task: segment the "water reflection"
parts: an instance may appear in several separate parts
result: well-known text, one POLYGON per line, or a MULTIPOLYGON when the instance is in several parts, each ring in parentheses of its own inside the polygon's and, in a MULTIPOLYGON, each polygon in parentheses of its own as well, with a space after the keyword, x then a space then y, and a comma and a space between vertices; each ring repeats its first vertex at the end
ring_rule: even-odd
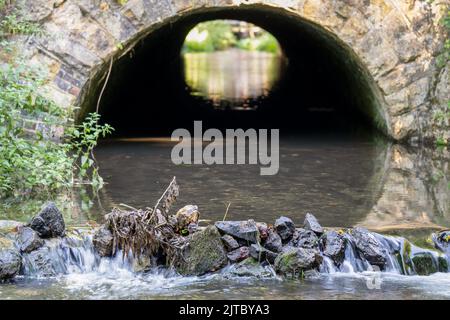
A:
POLYGON ((223 51, 219 51, 211 53, 184 53, 185 75, 186 82, 191 89, 193 95, 201 97, 211 101, 216 108, 230 107, 234 109, 242 109, 254 108, 258 107, 251 103, 251 100, 260 99, 268 95, 270 91, 279 79, 284 59, 282 57, 271 53, 254 51, 246 51, 234 48, 223 51))
MULTIPOLYGON (((200 207, 203 219, 222 220, 227 204, 231 203, 228 219, 254 219, 260 221, 273 222, 279 215, 288 215, 300 224, 306 212, 313 212, 324 226, 343 227, 362 225, 370 229, 385 232, 401 229, 438 229, 450 227, 450 169, 449 165, 450 153, 445 150, 409 150, 402 146, 355 140, 346 141, 329 139, 282 139, 280 149, 280 173, 275 176, 259 176, 259 166, 243 165, 218 165, 214 166, 198 165, 174 165, 169 158, 173 144, 167 138, 112 141, 103 144, 97 149, 96 156, 107 184, 97 197, 87 190, 80 189, 58 196, 58 204, 62 207, 69 225, 81 225, 93 220, 100 222, 104 214, 113 207, 124 203, 134 207, 152 206, 173 176, 177 176, 182 191, 177 206, 196 203, 200 207)), ((1 219, 27 220, 36 212, 43 201, 34 202, 28 201, 18 205, 2 203, 1 219)))

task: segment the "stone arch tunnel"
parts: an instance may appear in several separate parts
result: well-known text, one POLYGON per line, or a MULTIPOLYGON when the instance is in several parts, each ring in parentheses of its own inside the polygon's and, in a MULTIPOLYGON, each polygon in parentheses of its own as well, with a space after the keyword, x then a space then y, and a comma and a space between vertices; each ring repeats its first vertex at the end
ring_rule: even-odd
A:
MULTIPOLYGON (((136 90, 133 94, 142 94, 146 89, 133 83, 133 72, 139 72, 139 62, 145 62, 146 55, 151 54, 155 64, 146 64, 170 86, 182 86, 179 81, 165 79, 164 74, 168 72, 168 63, 177 59, 184 38, 190 29, 199 22, 214 19, 237 19, 255 23, 272 33, 279 41, 289 61, 292 72, 286 75, 287 90, 295 93, 295 87, 311 83, 319 85, 342 105, 361 114, 384 133, 395 140, 425 140, 437 135, 448 134, 447 126, 434 122, 433 111, 441 108, 448 95, 448 66, 440 67, 434 61, 439 52, 442 34, 437 21, 440 13, 434 5, 421 1, 378 0, 361 3, 357 1, 296 0, 250 1, 170 1, 130 0, 122 5, 115 1, 73 0, 29 1, 30 20, 41 22, 47 32, 45 36, 28 40, 25 45, 30 62, 46 66, 49 71, 47 94, 62 105, 75 105, 79 107, 75 118, 81 119, 86 113, 95 109, 112 61, 113 65, 111 76, 104 92, 101 109, 107 113, 107 103, 121 97, 117 93, 129 92, 133 84, 136 90)), ((157 98, 155 104, 161 104, 164 100, 157 98)))

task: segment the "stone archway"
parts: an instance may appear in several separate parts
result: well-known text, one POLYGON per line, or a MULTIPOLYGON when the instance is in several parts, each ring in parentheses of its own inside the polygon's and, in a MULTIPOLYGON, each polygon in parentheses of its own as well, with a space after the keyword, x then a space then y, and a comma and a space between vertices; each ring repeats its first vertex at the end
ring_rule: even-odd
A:
POLYGON ((172 24, 186 16, 224 10, 266 10, 269 20, 271 15, 283 15, 283 19, 298 19, 317 31, 318 36, 322 36, 324 41, 334 41, 339 44, 338 50, 346 50, 352 67, 370 89, 370 96, 364 102, 372 105, 369 109, 375 123, 391 137, 397 140, 407 140, 424 139, 434 134, 432 111, 435 106, 429 102, 434 93, 438 77, 443 73, 434 63, 441 41, 437 22, 438 10, 424 1, 394 0, 359 1, 297 0, 227 0, 205 1, 169 0, 129 0, 122 6, 115 1, 83 0, 69 0, 33 1, 29 0, 30 19, 42 22, 47 35, 27 42, 27 51, 31 62, 46 66, 49 72, 48 94, 62 106, 77 105, 81 107, 80 114, 92 108, 108 71, 111 59, 115 61, 131 52, 135 44, 158 28, 172 24))

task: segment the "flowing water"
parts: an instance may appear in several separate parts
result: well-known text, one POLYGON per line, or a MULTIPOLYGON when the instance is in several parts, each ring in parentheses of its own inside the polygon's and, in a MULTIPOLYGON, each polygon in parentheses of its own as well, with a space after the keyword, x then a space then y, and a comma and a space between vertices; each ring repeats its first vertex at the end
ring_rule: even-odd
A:
MULTIPOLYGON (((212 221, 221 220, 229 204, 228 220, 250 219, 271 223, 281 215, 289 216, 300 226, 306 212, 312 212, 324 227, 344 227, 363 226, 388 236, 378 236, 389 258, 387 271, 376 272, 358 256, 351 246, 347 249, 345 263, 338 269, 326 258, 319 275, 303 280, 283 280, 275 276, 262 279, 235 277, 229 267, 219 273, 200 277, 181 277, 167 270, 155 269, 145 274, 133 272, 133 261, 123 261, 120 257, 113 259, 99 259, 92 250, 91 235, 82 233, 60 242, 48 243, 52 262, 48 261, 48 274, 58 274, 47 278, 29 258, 25 257, 24 275, 9 283, 0 284, 0 299, 168 299, 173 298, 198 299, 450 299, 450 273, 437 273, 430 276, 402 275, 405 263, 393 253, 404 245, 401 236, 406 237, 419 247, 430 247, 429 236, 434 231, 450 227, 450 153, 444 149, 409 148, 366 136, 340 135, 331 134, 290 136, 282 134, 280 142, 280 170, 277 176, 261 176, 257 165, 174 165, 170 158, 173 143, 166 137, 133 138, 104 141, 96 151, 96 157, 107 185, 96 195, 84 188, 61 194, 56 201, 64 213, 67 225, 78 228, 102 222, 103 215, 114 206, 126 205, 136 207, 152 207, 173 176, 177 177, 180 187, 180 195, 176 207, 181 207, 187 204, 198 204, 202 219, 212 221)), ((210 63, 220 61, 216 56, 207 62, 197 55, 188 66, 193 87, 219 104, 223 97, 240 101, 267 93, 276 78, 248 77, 234 67, 227 68, 210 63), (221 75, 217 81, 208 83, 205 78, 211 68, 221 75), (229 72, 240 74, 239 86, 230 86, 229 72), (244 93, 235 88, 246 89, 244 93)), ((46 199, 33 201, 3 202, 0 219, 27 221, 35 214, 46 199)), ((273 57, 260 57, 260 62, 244 64, 246 69, 258 73, 275 68, 273 57)), ((413 246, 413 250, 427 251, 413 246)), ((436 252, 428 251, 436 258, 436 252)))

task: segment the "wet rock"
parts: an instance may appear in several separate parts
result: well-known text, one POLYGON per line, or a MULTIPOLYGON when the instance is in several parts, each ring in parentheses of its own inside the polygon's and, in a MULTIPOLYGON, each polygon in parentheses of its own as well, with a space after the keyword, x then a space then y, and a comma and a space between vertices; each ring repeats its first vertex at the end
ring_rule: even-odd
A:
POLYGON ((224 244, 227 251, 231 251, 235 250, 240 247, 239 246, 238 242, 231 236, 229 235, 225 235, 221 237, 223 244, 224 244))
POLYGON ((180 230, 187 229, 190 224, 198 225, 198 222, 200 214, 198 210, 198 206, 194 205, 187 205, 179 210, 176 214, 175 216, 176 226, 176 230, 180 230))
POLYGON ((258 228, 254 220, 249 220, 247 221, 223 221, 215 223, 216 228, 223 234, 227 234, 239 239, 252 243, 256 243, 259 242, 259 233, 258 228))
POLYGON ((343 236, 336 231, 332 230, 327 232, 323 240, 323 254, 328 257, 332 259, 336 264, 340 264, 344 260, 345 254, 345 240, 343 236))
POLYGON ((0 234, 0 250, 3 250, 14 249, 14 241, 11 239, 7 237, 1 236, 0 234))
POLYGON ((281 254, 276 258, 275 263, 275 270, 280 274, 287 276, 298 277, 302 276, 305 271, 313 269, 318 268, 322 262, 323 258, 320 256, 319 252, 313 249, 297 248, 293 248, 281 254))
POLYGON ((19 227, 23 226, 24 225, 20 222, 15 221, 11 220, 0 220, 0 233, 8 234, 10 233, 14 233, 18 231, 19 227))
POLYGON ((221 239, 221 235, 215 226, 209 226, 204 229, 193 234, 189 244, 183 254, 183 259, 176 268, 179 273, 185 275, 199 275, 218 270, 225 266, 228 261, 225 249, 221 239))
POLYGON ((37 232, 40 237, 44 238, 61 237, 65 235, 65 225, 63 217, 61 213, 54 203, 47 203, 39 214, 33 218, 30 224, 30 227, 37 232))
POLYGON ((280 236, 272 229, 268 229, 268 235, 263 245, 267 250, 277 253, 282 251, 282 240, 280 236))
POLYGON ((17 235, 17 239, 16 241, 19 248, 21 252, 25 253, 29 253, 37 249, 38 249, 44 245, 44 240, 39 237, 37 233, 32 229, 29 227, 21 227, 17 235))
POLYGON ((424 253, 419 253, 415 254, 412 258, 412 260, 415 272, 419 275, 429 275, 438 272, 438 266, 432 254, 428 252, 422 252, 424 253))
POLYGON ((267 260, 269 263, 273 264, 278 255, 278 253, 276 253, 265 248, 257 244, 252 244, 250 247, 250 256, 259 262, 267 260))
POLYGON ((295 231, 295 226, 292 220, 289 218, 282 216, 275 221, 274 227, 279 236, 281 237, 282 241, 286 242, 287 241, 291 238, 295 231))
POLYGON ((449 270, 448 261, 445 257, 439 256, 438 259, 438 271, 440 272, 447 273, 449 270))
POLYGON ((198 231, 199 227, 197 223, 190 223, 187 227, 187 232, 188 230, 189 234, 191 234, 196 233, 194 232, 198 231))
POLYGON ((319 240, 315 233, 313 231, 304 229, 296 229, 293 236, 291 241, 290 241, 289 245, 295 247, 309 248, 309 249, 318 247, 319 240))
POLYGON ((323 234, 324 232, 324 230, 315 217, 315 216, 310 213, 307 213, 305 217, 304 223, 304 227, 306 230, 310 230, 317 234, 319 236, 323 234))
POLYGON ((133 261, 132 267, 134 272, 138 273, 140 272, 144 272, 150 270, 152 266, 153 266, 151 257, 150 257, 147 255, 141 255, 139 256, 134 258, 133 261))
POLYGON ((383 269, 386 263, 386 258, 381 248, 380 244, 374 235, 367 230, 363 228, 357 227, 352 230, 352 235, 355 241, 356 248, 362 255, 370 264, 375 265, 383 269))
POLYGON ((56 261, 56 257, 52 257, 50 247, 44 246, 36 250, 31 252, 31 253, 23 255, 24 265, 26 274, 35 276, 50 277, 59 274, 54 266, 54 263, 59 263, 56 261))
POLYGON ((241 261, 249 257, 249 248, 244 246, 237 249, 228 253, 227 256, 231 263, 236 263, 241 261))
POLYGON ((446 230, 448 231, 443 231, 432 235, 432 239, 434 243, 436 248, 447 254, 447 256, 450 256, 450 230, 446 230))
POLYGON ((244 260, 239 263, 232 266, 229 271, 230 275, 234 276, 245 277, 268 278, 274 277, 274 273, 271 268, 266 266, 262 266, 258 261, 250 257, 244 260))
POLYGON ((258 223, 256 224, 259 232, 260 239, 261 241, 265 241, 268 238, 269 234, 269 228, 266 223, 258 223))
POLYGON ((17 250, 11 249, 7 249, 5 250, 0 250, 0 280, 5 280, 10 279, 16 276, 20 271, 22 262, 20 254, 17 250))
POLYGON ((93 239, 93 245, 97 253, 102 257, 108 257, 112 256, 113 252, 113 248, 114 242, 113 236, 111 232, 106 226, 101 226, 95 233, 93 239))

